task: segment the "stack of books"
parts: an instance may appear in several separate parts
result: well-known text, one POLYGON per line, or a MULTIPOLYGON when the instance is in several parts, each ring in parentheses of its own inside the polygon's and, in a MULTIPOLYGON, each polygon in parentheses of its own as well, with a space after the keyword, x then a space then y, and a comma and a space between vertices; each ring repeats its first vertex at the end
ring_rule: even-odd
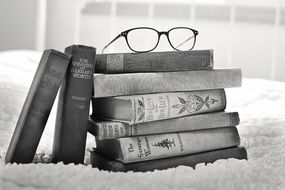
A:
POLYGON ((96 55, 95 70, 106 74, 94 75, 94 94, 92 98, 92 113, 89 120, 88 131, 95 136, 96 146, 92 152, 90 159, 92 166, 100 169, 114 171, 150 171, 170 168, 182 165, 194 167, 199 163, 211 163, 219 159, 235 158, 240 159, 247 159, 246 150, 240 146, 240 138, 236 127, 239 123, 239 116, 237 112, 225 112, 226 104, 226 96, 224 88, 240 87, 242 78, 240 69, 213 69, 213 50, 194 50, 179 52, 157 52, 134 54, 130 53, 122 54, 112 54, 96 55))
POLYGON ((164 169, 184 165, 193 167, 198 163, 210 163, 216 160, 229 158, 246 159, 246 150, 242 147, 238 147, 240 143, 239 135, 236 127, 239 123, 239 117, 237 112, 225 112, 226 102, 225 88, 237 87, 241 86, 241 69, 213 69, 213 50, 207 50, 114 54, 96 55, 96 48, 80 45, 73 45, 66 48, 64 53, 52 49, 44 51, 19 117, 5 157, 5 163, 29 163, 33 162, 36 150, 47 121, 57 93, 59 93, 54 139, 52 150, 52 162, 83 164, 84 160, 87 130, 95 136, 97 146, 91 153, 91 162, 92 166, 111 171, 152 171, 158 169, 164 169), (90 98, 93 90, 91 118, 89 118, 90 98))

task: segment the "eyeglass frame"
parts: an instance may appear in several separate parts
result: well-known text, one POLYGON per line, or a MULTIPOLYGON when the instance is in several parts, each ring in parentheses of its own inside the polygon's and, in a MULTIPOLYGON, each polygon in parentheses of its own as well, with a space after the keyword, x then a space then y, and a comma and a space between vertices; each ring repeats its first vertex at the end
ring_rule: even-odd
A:
MULTIPOLYGON (((102 55, 104 51, 109 45, 110 45, 114 42, 121 37, 124 37, 128 46, 133 52, 138 53, 144 53, 153 51, 158 45, 160 40, 161 35, 166 35, 168 41, 171 47, 177 51, 183 51, 174 47, 171 43, 169 37, 169 32, 175 29, 188 29, 192 31, 194 35, 194 42, 192 47, 188 50, 186 51, 189 51, 193 49, 195 45, 196 41, 196 36, 200 33, 196 30, 188 27, 176 27, 172 28, 167 31, 161 31, 161 32, 153 28, 149 27, 136 27, 134 28, 133 28, 126 30, 122 32, 107 44, 102 50, 102 55), (156 31, 158 35, 158 39, 156 45, 152 49, 145 51, 137 51, 131 48, 131 47, 129 44, 127 36, 129 32, 137 29, 150 29, 156 31)), ((185 42, 191 39, 193 37, 191 37, 186 40, 185 41, 185 42)))

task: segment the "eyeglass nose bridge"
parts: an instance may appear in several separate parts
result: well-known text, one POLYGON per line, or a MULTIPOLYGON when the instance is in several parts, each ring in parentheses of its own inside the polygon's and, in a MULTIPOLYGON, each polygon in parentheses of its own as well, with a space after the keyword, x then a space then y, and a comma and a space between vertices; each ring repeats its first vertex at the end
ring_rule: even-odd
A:
POLYGON ((158 41, 156 46, 157 46, 160 40, 160 37, 163 35, 165 35, 169 43, 170 43, 169 36, 168 37, 169 32, 167 31, 160 31, 162 32, 158 32, 158 41))
POLYGON ((171 47, 173 47, 170 41, 169 36, 169 31, 160 31, 162 32, 158 32, 158 41, 154 49, 158 46, 160 39, 161 36, 164 35, 165 35, 171 47))
POLYGON ((168 31, 163 31, 161 32, 157 32, 159 33, 159 37, 162 35, 168 36, 168 31))

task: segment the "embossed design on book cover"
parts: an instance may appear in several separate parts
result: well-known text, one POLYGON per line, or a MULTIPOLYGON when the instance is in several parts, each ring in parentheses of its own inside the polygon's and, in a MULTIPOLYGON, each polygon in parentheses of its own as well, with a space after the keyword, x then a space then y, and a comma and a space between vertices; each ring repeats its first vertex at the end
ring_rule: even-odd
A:
POLYGON ((153 146, 157 147, 166 148, 169 150, 171 148, 176 146, 174 140, 174 138, 172 138, 172 141, 167 138, 165 139, 164 139, 152 145, 153 146))
POLYGON ((106 67, 107 65, 107 71, 123 71, 124 69, 124 55, 122 54, 110 54, 112 55, 107 55, 107 62, 106 67))
POLYGON ((145 108, 144 103, 140 100, 138 100, 138 113, 137 111, 139 119, 138 120, 140 121, 144 119, 145 115, 145 108))
POLYGON ((210 104, 214 104, 214 103, 219 101, 217 100, 212 98, 210 99, 208 95, 205 99, 205 100, 199 96, 197 95, 190 95, 185 98, 178 97, 180 104, 176 104, 172 106, 172 107, 176 109, 180 109, 178 114, 180 114, 186 111, 189 113, 193 113, 198 111, 201 110, 204 105, 209 109, 210 109, 210 104))

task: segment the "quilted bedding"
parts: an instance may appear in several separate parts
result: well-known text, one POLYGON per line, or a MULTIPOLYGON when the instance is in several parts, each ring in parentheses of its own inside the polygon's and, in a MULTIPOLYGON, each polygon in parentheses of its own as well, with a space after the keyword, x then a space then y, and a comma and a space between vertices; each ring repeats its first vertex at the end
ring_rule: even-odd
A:
MULTIPOLYGON (((85 165, 41 164, 28 164, 24 165, 10 164, 4 165, 4 157, 15 126, 39 60, 42 53, 29 51, 0 52, 0 189, 119 189, 140 189, 144 190, 159 189, 285 189, 285 83, 281 82, 258 79, 243 79, 243 84, 241 88, 227 89, 227 111, 236 111, 240 113, 241 122, 238 128, 241 139, 241 145, 247 148, 248 155, 248 161, 231 159, 227 160, 220 160, 212 164, 200 164, 194 169, 183 166, 173 169, 142 173, 115 173, 98 170, 85 165)), ((37 151, 39 159, 48 160, 51 152, 56 105, 54 107, 37 151)), ((94 141, 92 137, 88 135, 87 147, 94 147, 94 141)), ((86 157, 87 164, 89 156, 87 152, 86 157)))

